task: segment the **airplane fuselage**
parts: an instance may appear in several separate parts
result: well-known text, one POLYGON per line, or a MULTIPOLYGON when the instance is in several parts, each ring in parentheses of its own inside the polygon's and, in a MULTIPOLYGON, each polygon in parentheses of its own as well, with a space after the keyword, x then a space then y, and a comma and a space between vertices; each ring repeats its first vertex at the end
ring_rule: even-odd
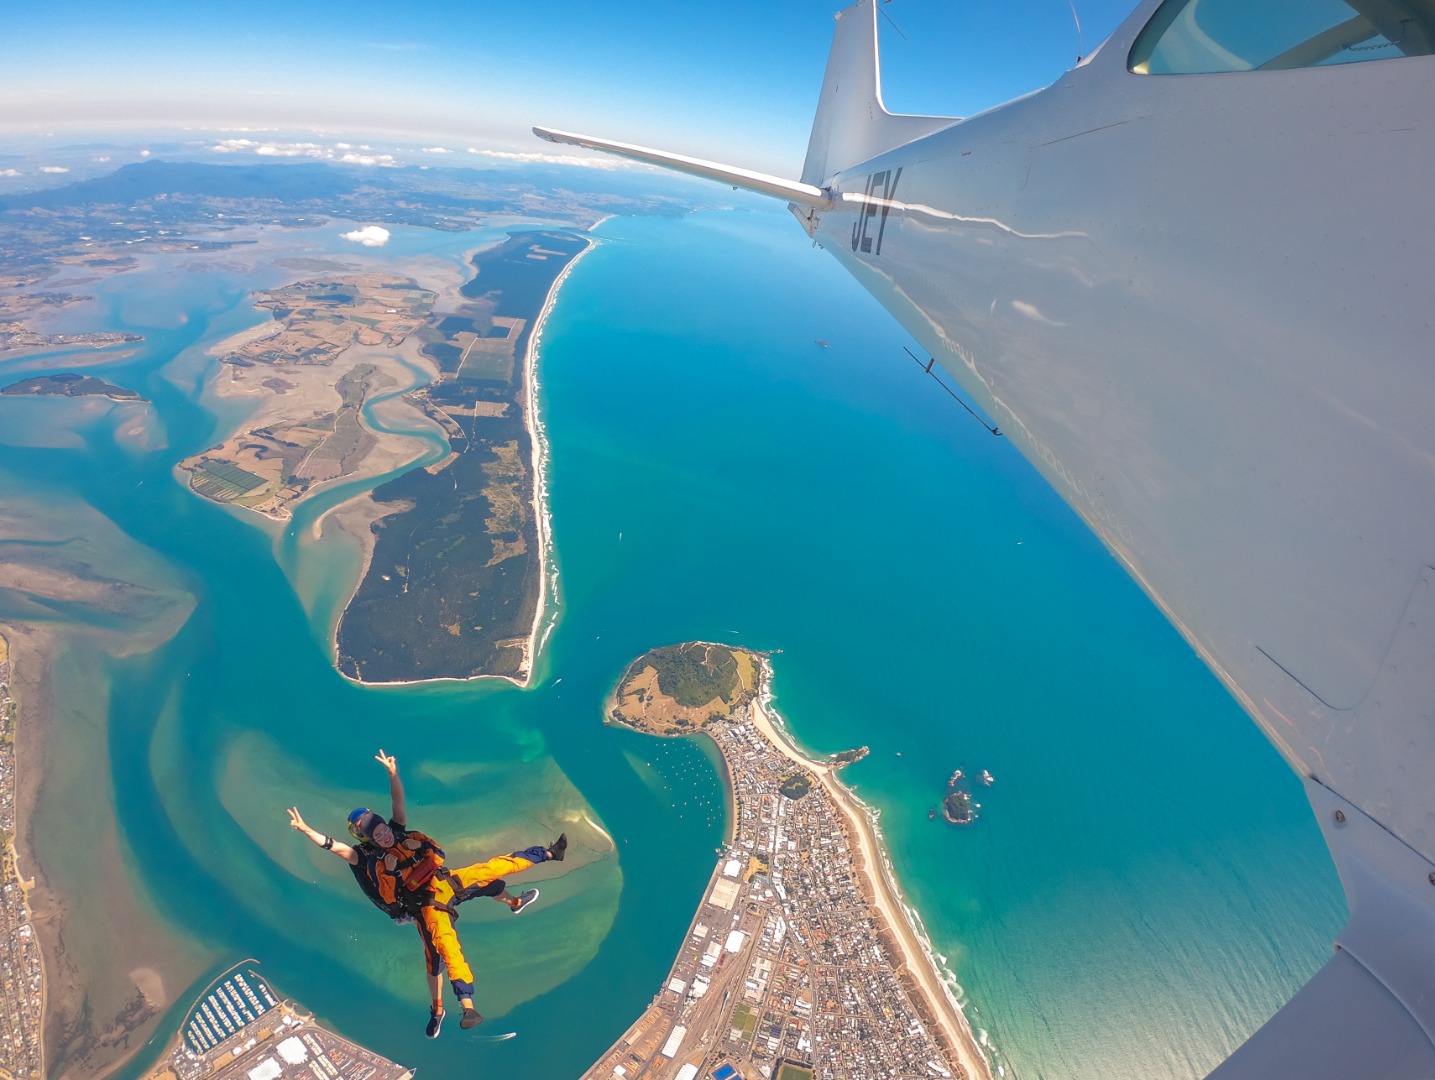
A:
MULTIPOLYGON (((1119 557, 1299 769, 1337 787, 1397 831, 1435 843, 1424 813, 1408 820, 1379 786, 1362 789, 1365 746, 1342 739, 1337 718, 1324 733, 1291 732, 1292 713, 1349 713, 1365 702, 1435 551, 1435 228, 1423 194, 1435 167, 1435 59, 1209 75, 1145 76, 1129 72, 1116 39, 1049 89, 961 122, 835 175, 832 210, 796 210, 817 242, 839 259, 966 388, 1119 557)), ((1435 753, 1421 715, 1435 702, 1426 696, 1408 732, 1435 753)))

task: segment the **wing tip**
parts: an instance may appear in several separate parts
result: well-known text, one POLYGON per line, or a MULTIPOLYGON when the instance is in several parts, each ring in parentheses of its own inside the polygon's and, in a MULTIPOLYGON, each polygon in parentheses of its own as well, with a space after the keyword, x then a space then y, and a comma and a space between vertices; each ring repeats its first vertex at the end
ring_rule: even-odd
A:
POLYGON ((821 210, 829 209, 834 205, 831 193, 812 185, 737 167, 648 147, 535 126, 531 129, 536 136, 547 141, 571 145, 710 180, 821 210))

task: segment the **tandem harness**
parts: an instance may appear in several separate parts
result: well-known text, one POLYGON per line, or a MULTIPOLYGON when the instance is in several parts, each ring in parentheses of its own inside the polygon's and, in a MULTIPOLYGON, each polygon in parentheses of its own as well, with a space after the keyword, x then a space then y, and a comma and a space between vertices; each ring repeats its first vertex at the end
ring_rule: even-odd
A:
POLYGON ((350 868, 365 895, 392 919, 402 922, 418 918, 423 908, 429 907, 442 911, 457 922, 458 887, 451 886, 455 899, 446 903, 438 901, 429 887, 436 880, 452 880, 453 874, 444 864, 444 852, 431 838, 421 832, 396 830, 396 843, 387 850, 368 840, 355 849, 359 859, 350 868))

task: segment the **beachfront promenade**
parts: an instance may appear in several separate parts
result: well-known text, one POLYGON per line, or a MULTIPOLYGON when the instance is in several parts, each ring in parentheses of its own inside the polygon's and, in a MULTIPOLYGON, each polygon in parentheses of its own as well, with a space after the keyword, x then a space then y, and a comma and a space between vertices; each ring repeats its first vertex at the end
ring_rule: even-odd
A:
POLYGON ((676 720, 654 677, 636 663, 615 698, 616 721, 653 734, 703 732, 715 741, 726 765, 733 798, 734 828, 666 980, 646 1011, 587 1072, 583 1080, 691 1080, 730 1065, 739 1077, 787 1080, 989 1076, 987 1066, 959 1009, 933 969, 928 952, 900 912, 900 901, 882 869, 870 823, 826 765, 804 758, 774 727, 758 693, 739 693, 730 702, 715 701, 676 720))
POLYGON ((6 1004, 0 1012, 0 1080, 38 1080, 43 1076, 42 1027, 44 989, 40 945, 34 932, 24 886, 15 858, 14 839, 17 828, 16 803, 18 792, 15 746, 18 706, 10 692, 11 672, 7 640, 0 635, 0 997, 6 1004))

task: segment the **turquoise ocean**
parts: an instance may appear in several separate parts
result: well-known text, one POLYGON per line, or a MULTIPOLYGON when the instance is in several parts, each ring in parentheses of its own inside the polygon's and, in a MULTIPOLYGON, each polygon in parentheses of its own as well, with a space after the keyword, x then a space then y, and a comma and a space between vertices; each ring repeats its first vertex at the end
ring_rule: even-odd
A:
MULTIPOLYGON (((51 881, 78 896, 97 950, 108 910, 86 878, 102 860, 194 970, 256 957, 270 982, 341 1031, 426 1074, 576 1077, 633 1020, 659 987, 711 871, 724 826, 719 780, 706 748, 605 729, 601 704, 627 663, 646 648, 700 637, 774 651, 776 705, 797 738, 816 753, 871 746, 845 778, 876 811, 900 882, 1008 1076, 1156 1080, 1203 1076, 1323 964, 1346 913, 1338 883, 1296 778, 1125 573, 1006 441, 982 429, 903 353, 910 340, 780 209, 740 207, 674 218, 611 218, 568 280, 543 331, 540 369, 560 610, 530 690, 496 682, 379 689, 351 686, 331 668, 328 634, 357 572, 357 551, 340 536, 314 541, 314 522, 338 495, 306 509, 281 538, 186 492, 171 470, 241 418, 203 393, 204 347, 260 319, 247 298, 282 273, 174 273, 161 284, 123 275, 98 284, 97 325, 146 335, 136 353, 86 369, 152 398, 153 405, 0 399, 0 497, 85 549, 88 564, 145 585, 150 600, 117 617, 0 594, 0 617, 49 621, 65 634, 55 665, 56 740, 34 831, 51 881), (289 830, 284 808, 296 803, 315 826, 338 832, 349 807, 386 800, 377 748, 397 754, 409 784, 411 822, 474 856, 545 841, 567 828, 578 850, 521 920, 469 903, 458 928, 477 967, 485 1026, 429 1042, 418 939, 369 908, 342 868, 289 830), (954 768, 993 773, 976 827, 961 830, 928 818, 954 768)), ((397 229, 390 250, 457 260, 486 238, 397 229)), ((130 1076, 173 1034, 193 990, 169 988, 176 1002, 130 1076)), ((335 226, 305 239, 315 254, 344 252, 335 226)), ((19 360, 0 370, 6 381, 66 357, 19 360)), ((393 428, 397 414, 374 404, 370 419, 393 428)))

